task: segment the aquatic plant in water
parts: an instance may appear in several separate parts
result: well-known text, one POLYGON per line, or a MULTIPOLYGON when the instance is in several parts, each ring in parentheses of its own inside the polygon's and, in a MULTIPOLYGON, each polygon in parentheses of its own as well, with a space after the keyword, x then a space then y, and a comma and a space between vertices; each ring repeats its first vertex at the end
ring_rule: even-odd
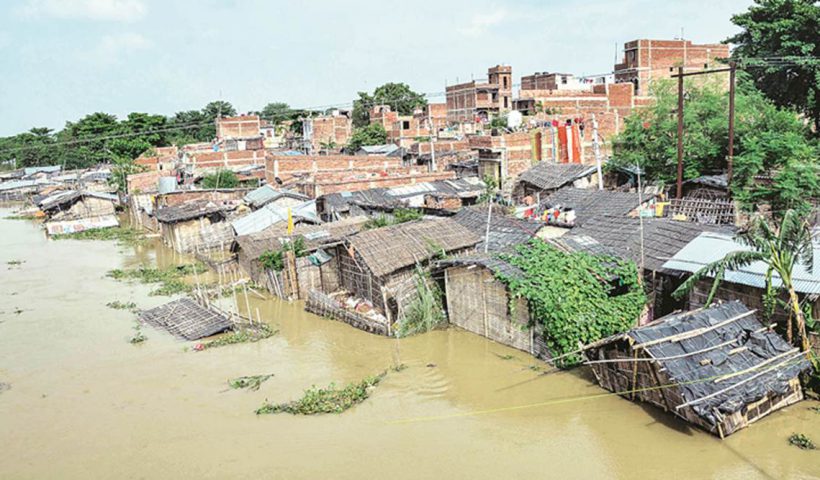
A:
POLYGON ((791 435, 788 440, 790 445, 796 446, 801 449, 808 450, 815 450, 816 446, 813 441, 803 434, 796 434, 791 435))
POLYGON ((246 389, 254 391, 258 390, 263 382, 267 380, 273 376, 273 374, 269 374, 265 375, 243 376, 228 380, 229 387, 233 389, 246 389))
POLYGON ((337 389, 333 383, 325 389, 314 386, 305 391, 301 399, 285 403, 277 404, 266 403, 256 410, 256 414, 290 413, 296 415, 311 415, 333 413, 341 413, 369 398, 369 391, 379 383, 387 373, 383 372, 378 375, 368 377, 358 382, 348 384, 345 388, 337 389))
POLYGON ((138 310, 136 304, 133 302, 122 302, 118 300, 107 302, 106 306, 112 309, 119 310, 128 310, 132 312, 136 312, 138 310))
POLYGON ((442 294, 438 286, 429 278, 429 274, 417 265, 415 274, 416 290, 416 295, 409 303, 405 310, 403 318, 399 321, 396 330, 396 337, 405 337, 415 334, 428 332, 446 323, 446 318, 444 314, 442 303, 442 294))
POLYGON ((135 332, 133 336, 129 339, 129 343, 134 344, 138 344, 143 342, 147 340, 147 338, 142 332, 140 323, 136 322, 133 328, 134 332, 135 332))
POLYGON ((149 294, 153 296, 168 296, 180 293, 190 292, 193 288, 191 285, 183 281, 184 278, 197 272, 205 272, 206 266, 199 264, 187 264, 163 269, 151 268, 143 266, 131 270, 115 269, 108 272, 107 276, 116 280, 123 281, 137 281, 142 284, 159 283, 161 285, 149 294))
POLYGON ((227 345, 242 343, 256 342, 274 335, 279 332, 265 323, 250 325, 241 327, 234 331, 225 334, 215 340, 209 342, 197 344, 194 348, 195 351, 199 351, 227 345))
POLYGON ((99 228, 84 230, 79 232, 66 234, 56 234, 51 236, 52 239, 57 240, 71 239, 78 240, 112 240, 124 245, 134 245, 139 244, 145 241, 145 236, 143 232, 137 229, 126 227, 113 227, 109 228, 99 228))

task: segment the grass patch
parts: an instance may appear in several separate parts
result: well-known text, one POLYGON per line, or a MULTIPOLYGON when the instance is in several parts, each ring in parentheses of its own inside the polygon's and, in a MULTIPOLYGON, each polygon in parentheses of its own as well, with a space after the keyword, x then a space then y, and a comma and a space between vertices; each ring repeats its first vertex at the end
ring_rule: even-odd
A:
POLYGON ((325 389, 314 386, 305 391, 302 399, 280 404, 267 403, 255 411, 257 415, 262 414, 287 413, 298 415, 311 415, 333 413, 341 413, 369 398, 369 391, 385 377, 386 371, 378 375, 368 377, 358 382, 349 384, 343 388, 337 389, 333 383, 325 389))
POLYGON ((231 389, 245 389, 255 391, 260 388, 261 384, 273 376, 273 374, 264 375, 244 376, 228 380, 228 384, 231 389))
POLYGON ((12 216, 3 217, 3 219, 8 220, 35 220, 38 218, 33 215, 10 215, 12 216))
POLYGON ((814 406, 812 407, 808 407, 809 410, 814 412, 815 413, 820 414, 820 406, 814 406))
POLYGON ((515 357, 511 354, 506 354, 502 355, 497 353, 494 354, 499 358, 503 360, 511 360, 515 357))
POLYGON ((71 239, 76 240, 112 240, 125 245, 135 245, 144 242, 145 238, 144 233, 140 230, 128 227, 111 227, 109 228, 100 228, 90 229, 79 232, 67 234, 56 234, 51 236, 52 239, 57 240, 71 239))
POLYGON ((108 272, 107 276, 116 280, 123 281, 136 281, 143 284, 157 283, 161 285, 151 292, 150 295, 155 296, 168 296, 180 293, 186 293, 192 291, 194 288, 182 279, 197 272, 206 272, 206 266, 199 264, 187 264, 163 269, 149 268, 142 266, 136 269, 129 270, 115 269, 108 272))
POLYGON ((193 349, 199 351, 229 345, 243 343, 253 343, 270 337, 279 332, 265 323, 251 326, 245 326, 223 335, 219 338, 209 342, 197 344, 193 349))
POLYGON ((8 264, 8 269, 10 270, 16 267, 20 267, 26 261, 20 260, 11 260, 6 262, 7 266, 8 264))
POLYGON ((807 436, 803 434, 796 434, 791 435, 788 440, 789 444, 797 447, 804 450, 816 450, 816 445, 807 436))

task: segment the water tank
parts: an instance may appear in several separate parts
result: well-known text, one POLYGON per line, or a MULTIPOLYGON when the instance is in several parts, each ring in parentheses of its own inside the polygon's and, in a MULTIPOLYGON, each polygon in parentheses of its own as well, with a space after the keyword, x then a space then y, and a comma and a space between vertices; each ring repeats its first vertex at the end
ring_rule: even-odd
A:
POLYGON ((164 176, 159 178, 158 190, 160 194, 163 194, 175 191, 177 186, 177 181, 176 177, 172 176, 164 176))

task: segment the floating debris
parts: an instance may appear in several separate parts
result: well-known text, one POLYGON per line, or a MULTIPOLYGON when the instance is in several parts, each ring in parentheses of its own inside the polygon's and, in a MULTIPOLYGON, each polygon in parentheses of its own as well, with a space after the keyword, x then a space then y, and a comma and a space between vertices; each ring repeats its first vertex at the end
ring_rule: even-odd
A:
POLYGON ((245 389, 255 391, 260 388, 261 384, 273 376, 273 374, 269 374, 265 375, 243 376, 228 380, 229 387, 233 389, 245 389))
POLYGON ((792 434, 788 440, 790 445, 792 445, 804 450, 815 450, 816 446, 813 441, 803 434, 792 434))
POLYGON ((328 388, 318 388, 314 386, 305 391, 301 399, 287 403, 277 404, 267 403, 256 410, 256 414, 289 413, 295 415, 311 415, 333 413, 341 413, 369 398, 369 390, 375 386, 385 377, 386 371, 378 375, 368 377, 357 383, 352 383, 341 389, 337 389, 333 383, 328 388))
POLYGON ((0 382, 0 393, 11 389, 11 384, 2 382, 0 382))
POLYGON ((400 372, 408 368, 408 367, 406 364, 402 363, 392 366, 391 369, 391 371, 396 372, 400 372))
POLYGON ((22 264, 26 262, 22 260, 11 260, 6 262, 7 266, 8 264, 8 269, 11 270, 22 265, 22 264))
POLYGON ((233 328, 233 324, 227 315, 210 308, 201 305, 190 298, 183 298, 165 304, 155 308, 141 312, 139 316, 142 321, 156 328, 164 329, 176 337, 186 340, 195 340, 217 334, 233 328))
POLYGON ((496 356, 503 360, 511 360, 515 357, 513 355, 509 354, 502 355, 497 353, 495 353, 496 356))
POLYGON ((194 346, 194 351, 200 351, 212 348, 241 343, 253 343, 270 337, 279 332, 266 324, 262 323, 263 324, 245 325, 236 329, 235 331, 227 333, 219 338, 209 342, 198 344, 194 346))

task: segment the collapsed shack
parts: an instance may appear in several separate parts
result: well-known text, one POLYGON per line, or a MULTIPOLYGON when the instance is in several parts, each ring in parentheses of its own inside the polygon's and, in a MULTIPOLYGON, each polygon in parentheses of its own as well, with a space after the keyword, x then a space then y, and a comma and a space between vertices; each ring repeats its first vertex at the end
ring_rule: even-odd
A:
POLYGON ((550 358, 541 327, 532 328, 526 299, 513 297, 506 285, 499 277, 510 278, 519 278, 525 274, 518 268, 499 258, 485 254, 478 254, 442 260, 436 263, 435 271, 443 275, 447 315, 450 324, 510 347, 525 351, 539 358, 550 358))
MULTIPOLYGON (((392 335, 392 324, 399 324, 405 320, 406 311, 417 296, 416 266, 425 267, 429 261, 439 256, 454 255, 473 249, 480 238, 449 218, 419 220, 362 232, 352 236, 337 248, 342 292, 335 292, 333 305, 367 315, 360 315, 360 323, 376 325, 367 330, 392 335)), ((315 297, 309 297, 306 310, 320 314, 328 308, 310 300, 315 297)), ((341 319, 356 326, 354 322, 341 319)))
MULTIPOLYGON (((226 241, 225 234, 228 230, 218 227, 208 228, 214 225, 225 222, 229 213, 239 205, 234 201, 223 201, 203 199, 197 199, 171 206, 164 206, 156 210, 156 216, 160 229, 160 233, 163 243, 181 253, 188 253, 196 251, 200 247, 214 247, 214 241, 226 241)), ((229 228, 229 224, 222 226, 229 228)))
POLYGON ((115 206, 119 201, 117 195, 96 192, 69 190, 53 194, 41 200, 38 205, 46 217, 44 225, 49 235, 77 233, 86 230, 119 226, 115 206))
POLYGON ((287 222, 278 222, 259 232, 238 236, 233 243, 231 250, 236 256, 239 265, 254 283, 263 286, 276 296, 287 299, 306 299, 311 290, 335 291, 340 285, 338 259, 334 249, 343 239, 360 231, 369 219, 363 216, 359 216, 319 225, 301 224, 295 226, 292 235, 287 235, 287 222), (278 253, 282 259, 281 271, 266 267, 262 257, 278 253), (292 256, 284 255, 284 251, 293 243, 298 241, 301 245, 301 252, 297 252, 292 256))
POLYGON ((218 311, 212 306, 204 306, 192 299, 186 297, 165 304, 152 309, 140 312, 139 317, 141 321, 156 328, 164 330, 181 339, 191 341, 211 336, 231 329, 234 325, 229 316, 222 312, 218 311))
POLYGON ((587 347, 585 355, 599 384, 607 390, 652 404, 722 438, 747 426, 772 412, 802 400, 803 395, 798 376, 812 367, 805 355, 759 321, 755 313, 740 302, 730 302, 709 308, 674 314, 623 334, 610 337, 587 347))
POLYGON ((698 177, 684 182, 682 186, 682 198, 675 198, 670 201, 670 215, 676 218, 693 222, 706 224, 735 225, 736 215, 734 203, 731 198, 726 174, 698 177))
POLYGON ((497 252, 514 245, 525 243, 536 236, 542 225, 510 216, 505 213, 505 208, 497 205, 475 206, 464 208, 451 218, 472 232, 482 240, 475 247, 479 251, 497 252))

